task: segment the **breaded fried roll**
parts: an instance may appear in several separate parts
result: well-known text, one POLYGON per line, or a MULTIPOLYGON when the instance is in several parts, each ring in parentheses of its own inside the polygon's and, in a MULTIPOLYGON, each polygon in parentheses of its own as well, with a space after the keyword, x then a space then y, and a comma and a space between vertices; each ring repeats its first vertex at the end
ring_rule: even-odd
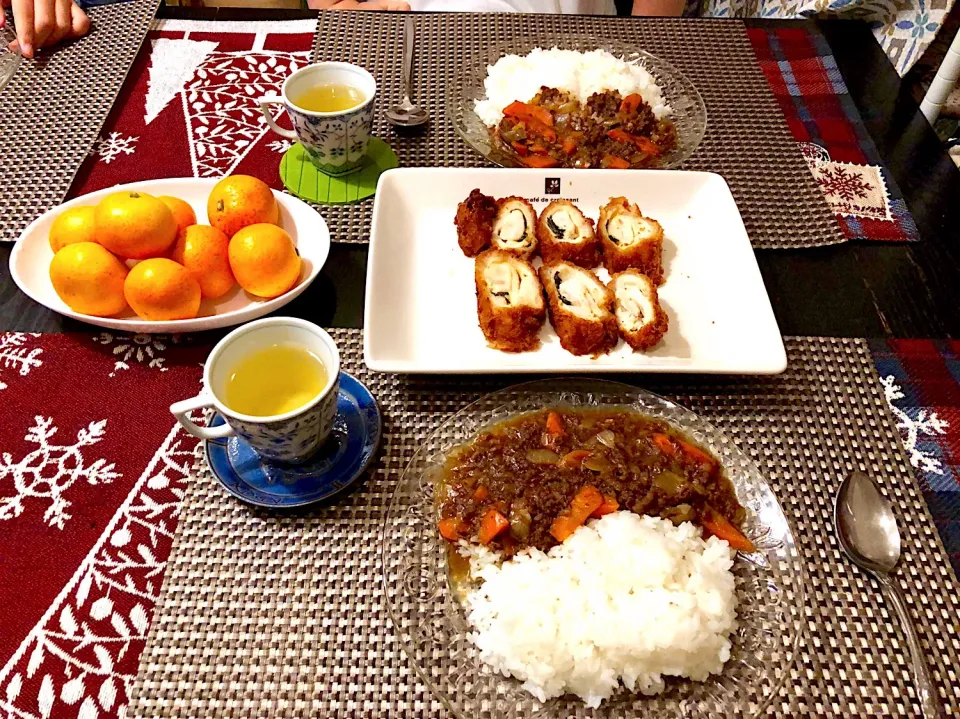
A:
POLYGON ((536 226, 537 216, 533 207, 526 199, 512 196, 497 201, 497 212, 492 231, 492 243, 494 248, 514 253, 524 258, 529 258, 534 254, 537 248, 536 226))
POLYGON ((495 199, 485 195, 478 189, 473 189, 467 199, 458 204, 455 220, 460 248, 467 257, 474 257, 486 248, 490 244, 494 220, 497 212, 497 204, 495 199))
POLYGON ((600 210, 598 226, 602 247, 605 267, 612 274, 629 269, 636 269, 648 276, 657 286, 663 282, 662 257, 663 229, 657 221, 643 216, 636 204, 632 204, 624 197, 611 198, 600 210))
POLYGON ((615 316, 622 337, 634 350, 645 351, 658 343, 667 331, 669 324, 668 318, 660 304, 656 285, 645 275, 634 269, 630 269, 612 276, 609 286, 615 297, 615 316))
POLYGON ((600 251, 599 242, 595 234, 593 224, 577 207, 567 200, 554 200, 541 212, 537 225, 537 235, 540 245, 540 253, 545 263, 565 261, 590 269, 600 264, 600 251))
POLYGON ((490 346, 503 351, 518 352, 537 349, 540 345, 539 332, 544 323, 546 314, 542 288, 535 269, 530 263, 515 254, 495 249, 490 249, 480 254, 475 261, 475 278, 479 324, 490 346))
POLYGON ((590 271, 568 262, 560 261, 543 265, 540 269, 540 278, 547 294, 550 319, 564 349, 576 355, 600 355, 615 347, 618 341, 617 323, 614 314, 614 298, 612 292, 590 271))

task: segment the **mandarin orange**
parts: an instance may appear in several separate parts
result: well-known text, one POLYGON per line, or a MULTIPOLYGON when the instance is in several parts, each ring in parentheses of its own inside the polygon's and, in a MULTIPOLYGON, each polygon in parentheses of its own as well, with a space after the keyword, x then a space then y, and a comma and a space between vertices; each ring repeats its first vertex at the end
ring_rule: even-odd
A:
POLYGON ((228 250, 229 263, 235 277, 243 289, 252 294, 266 298, 279 296, 293 287, 300 277, 301 259, 289 234, 272 224, 261 223, 244 228, 231 237, 228 250))
POLYGON ((128 272, 126 265, 102 246, 92 242, 79 242, 66 245, 56 253, 49 266, 49 275, 55 291, 72 310, 84 314, 105 317, 115 315, 126 309, 127 305, 124 295, 124 282, 128 272))
POLYGON ((143 259, 158 256, 168 250, 176 239, 177 225, 173 214, 165 204, 155 197, 138 191, 126 190, 108 195, 95 207, 95 220, 98 242, 118 256, 129 259, 143 259))
POLYGON ((140 262, 130 270, 124 283, 124 295, 128 303, 139 316, 148 320, 155 321, 189 319, 195 317, 199 310, 201 299, 201 292, 199 284, 183 266, 168 258, 152 258, 140 262))
POLYGON ((56 217, 52 225, 48 236, 51 247, 55 253, 68 244, 83 242, 96 242, 94 211, 94 206, 81 206, 65 210, 56 217))
POLYGON ((237 283, 230 266, 228 254, 229 239, 219 229, 206 225, 191 225, 179 236, 170 258, 183 265, 199 283, 203 297, 213 299, 221 296, 227 292, 237 283))
POLYGON ((279 207, 273 192, 267 184, 256 178, 244 175, 235 175, 224 178, 215 185, 208 199, 207 210, 210 224, 219 229, 228 237, 232 237, 237 232, 247 226, 262 223, 279 225, 279 207))

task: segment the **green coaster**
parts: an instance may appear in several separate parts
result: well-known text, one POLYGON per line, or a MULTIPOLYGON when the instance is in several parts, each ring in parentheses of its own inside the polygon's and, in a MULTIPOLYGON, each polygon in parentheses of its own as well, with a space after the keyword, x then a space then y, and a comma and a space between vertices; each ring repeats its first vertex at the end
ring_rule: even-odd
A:
POLYGON ((313 165, 301 144, 297 142, 286 152, 281 160, 279 172, 282 181, 286 188, 303 199, 319 203, 338 204, 351 203, 372 196, 375 192, 378 179, 383 172, 398 166, 398 159, 391 147, 378 138, 371 138, 363 166, 357 171, 341 177, 332 177, 323 173, 313 165))

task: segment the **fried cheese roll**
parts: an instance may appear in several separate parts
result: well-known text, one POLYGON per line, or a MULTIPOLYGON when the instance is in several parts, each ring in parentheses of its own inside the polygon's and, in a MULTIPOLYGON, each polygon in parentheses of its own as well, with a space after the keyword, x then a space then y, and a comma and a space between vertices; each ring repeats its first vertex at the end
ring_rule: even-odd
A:
POLYGON ((605 266, 611 274, 635 268, 647 276, 657 285, 663 283, 662 256, 663 230, 657 221, 643 216, 636 204, 632 204, 624 197, 613 198, 600 209, 598 228, 600 234, 605 266))
POLYGON ((536 227, 537 215, 533 207, 526 199, 514 196, 497 200, 497 212, 492 231, 492 243, 494 248, 514 253, 526 259, 532 256, 536 252, 537 246, 536 227))
POLYGON ((668 317, 660 305, 657 288, 650 278, 634 269, 630 269, 612 276, 609 286, 614 295, 616 320, 622 337, 635 351, 644 351, 657 344, 668 330, 669 322, 668 317))
POLYGON ((490 346, 507 352, 519 352, 537 349, 540 345, 539 334, 545 320, 546 312, 542 288, 535 269, 530 263, 515 254, 495 249, 490 249, 481 253, 475 260, 475 278, 479 324, 490 346))
POLYGON ((567 200, 554 200, 541 212, 537 225, 537 235, 540 245, 540 253, 545 263, 565 261, 590 269, 600 264, 600 244, 595 234, 592 221, 585 217, 577 207, 567 200))
POLYGON ((473 189, 467 199, 458 204, 455 220, 457 230, 459 246, 467 257, 474 257, 486 248, 490 244, 494 221, 497 211, 497 204, 495 199, 485 195, 478 189, 473 189))
POLYGON ((564 349, 576 355, 600 355, 615 347, 619 339, 616 319, 614 315, 614 297, 612 292, 590 271, 568 262, 560 261, 543 265, 540 269, 540 278, 547 294, 550 319, 564 349))

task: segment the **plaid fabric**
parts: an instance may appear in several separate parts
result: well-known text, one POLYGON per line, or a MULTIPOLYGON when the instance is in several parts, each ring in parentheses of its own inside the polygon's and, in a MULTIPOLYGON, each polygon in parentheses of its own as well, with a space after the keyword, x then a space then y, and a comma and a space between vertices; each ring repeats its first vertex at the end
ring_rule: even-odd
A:
MULTIPOLYGON (((914 241, 919 239, 919 233, 893 178, 883 166, 879 153, 862 122, 827 43, 820 33, 798 28, 749 28, 748 33, 760 65, 779 103, 795 139, 800 143, 832 207, 837 208, 829 193, 838 187, 832 180, 848 181, 854 166, 865 166, 884 186, 877 189, 889 210, 889 220, 854 213, 837 213, 838 222, 847 238, 888 241, 914 241), (827 160, 831 167, 822 167, 819 173, 813 165, 827 160)), ((850 189, 840 184, 840 193, 850 189)))
POLYGON ((960 576, 960 340, 942 340, 903 339, 871 342, 871 349, 875 365, 881 377, 887 398, 911 461, 922 487, 925 498, 956 573, 960 576))

